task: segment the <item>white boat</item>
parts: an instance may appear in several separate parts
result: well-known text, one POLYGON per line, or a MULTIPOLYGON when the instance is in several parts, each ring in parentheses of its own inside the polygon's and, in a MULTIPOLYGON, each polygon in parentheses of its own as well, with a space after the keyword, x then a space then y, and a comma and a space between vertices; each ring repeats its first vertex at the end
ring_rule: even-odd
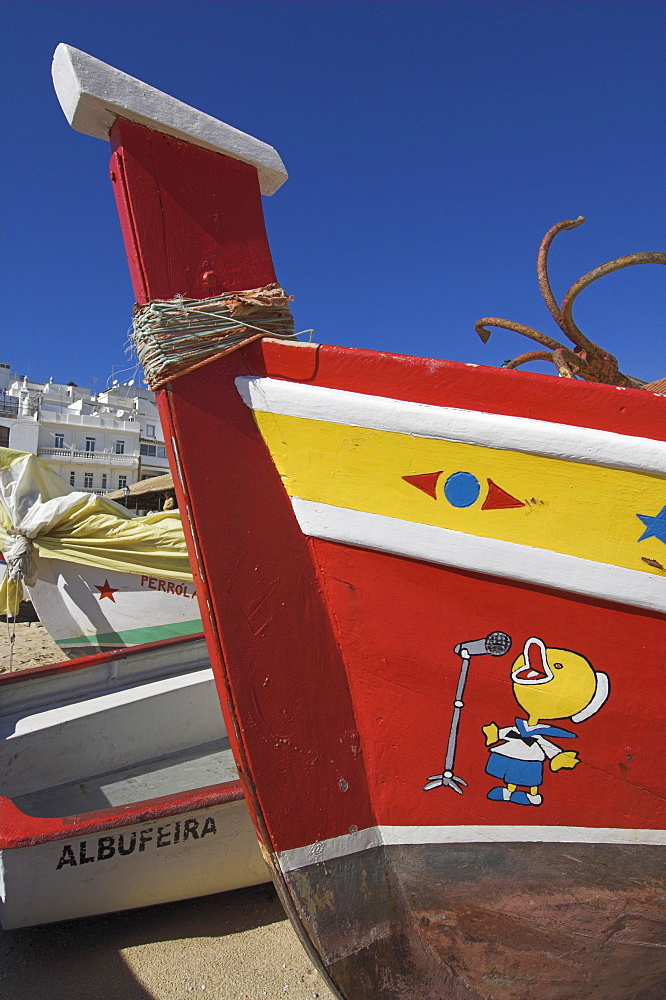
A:
POLYGON ((64 654, 73 657, 199 633, 202 625, 180 519, 177 510, 138 517, 106 498, 75 491, 32 455, 0 448, 0 541, 18 586, 10 600, 8 592, 0 589, 0 614, 14 613, 22 594, 30 598, 41 621, 64 654))
POLYGON ((130 574, 57 559, 37 559, 37 576, 26 590, 40 620, 65 656, 75 657, 199 633, 202 625, 193 583, 149 574, 130 574))
POLYGON ((246 806, 224 726, 203 636, 157 643, 0 676, 0 923, 9 929, 140 907, 263 883, 269 879, 246 806))

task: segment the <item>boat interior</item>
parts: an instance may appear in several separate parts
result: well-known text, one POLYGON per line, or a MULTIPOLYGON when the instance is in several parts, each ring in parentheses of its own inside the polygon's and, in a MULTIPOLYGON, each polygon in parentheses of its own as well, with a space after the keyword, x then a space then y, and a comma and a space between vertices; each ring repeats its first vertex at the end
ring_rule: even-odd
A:
POLYGON ((199 638, 122 651, 85 661, 72 661, 50 671, 11 676, 12 683, 0 683, 0 794, 10 798, 23 813, 35 817, 75 816, 238 779, 228 740, 204 640, 199 638))

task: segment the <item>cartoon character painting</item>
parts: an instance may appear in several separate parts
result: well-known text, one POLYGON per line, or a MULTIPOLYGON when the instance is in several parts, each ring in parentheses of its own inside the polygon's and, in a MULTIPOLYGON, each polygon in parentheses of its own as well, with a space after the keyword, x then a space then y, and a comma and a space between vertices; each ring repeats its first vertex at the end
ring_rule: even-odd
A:
POLYGON ((577 752, 563 748, 551 740, 575 739, 578 734, 551 724, 552 720, 568 719, 577 724, 591 717, 600 709, 608 698, 610 687, 607 675, 594 669, 585 656, 570 650, 546 647, 541 639, 532 636, 526 641, 523 652, 514 662, 511 670, 514 698, 527 714, 527 718, 515 718, 515 726, 500 728, 494 721, 482 728, 490 754, 486 769, 488 774, 502 782, 487 793, 490 800, 538 807, 544 801, 540 789, 543 779, 544 762, 548 759, 552 772, 575 768, 579 762, 577 752))

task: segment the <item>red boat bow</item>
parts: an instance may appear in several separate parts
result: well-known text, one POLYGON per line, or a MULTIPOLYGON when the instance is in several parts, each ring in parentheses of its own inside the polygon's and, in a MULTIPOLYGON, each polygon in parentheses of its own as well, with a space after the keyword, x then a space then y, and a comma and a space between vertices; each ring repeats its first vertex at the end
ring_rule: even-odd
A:
MULTIPOLYGON (((250 808, 290 916, 333 989, 348 1000, 456 997, 460 1000, 558 1000, 651 997, 666 973, 658 941, 664 787, 664 619, 659 529, 664 398, 648 392, 410 357, 265 339, 175 379, 158 395, 171 459, 217 684, 250 808), (518 659, 531 640, 541 643, 545 665, 525 675, 518 659), (464 646, 495 631, 511 638, 506 653, 464 646), (641 541, 646 516, 658 527, 641 541)), ((159 129, 142 115, 111 124, 112 175, 137 300, 210 297, 276 282, 263 222, 257 166, 159 129)))

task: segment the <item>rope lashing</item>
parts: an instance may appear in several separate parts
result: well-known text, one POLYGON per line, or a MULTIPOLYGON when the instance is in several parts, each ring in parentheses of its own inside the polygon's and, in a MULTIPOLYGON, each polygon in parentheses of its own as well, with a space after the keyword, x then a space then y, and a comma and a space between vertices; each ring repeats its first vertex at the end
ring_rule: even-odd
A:
POLYGON ((34 581, 37 569, 34 557, 34 546, 32 541, 28 536, 13 530, 9 530, 5 544, 5 555, 7 566, 7 579, 3 588, 5 597, 4 606, 0 607, 0 614, 4 615, 6 620, 9 646, 9 658, 8 669, 12 673, 16 633, 15 623, 20 609, 20 602, 23 596, 23 581, 34 581))
POLYGON ((11 580, 20 581, 24 579, 29 583, 33 583, 37 570, 37 566, 34 556, 34 545, 32 539, 20 531, 8 530, 4 549, 4 553, 7 566, 7 575, 11 580))
POLYGON ((255 340, 266 336, 291 338, 295 336, 293 319, 288 303, 292 300, 277 283, 261 288, 239 292, 227 293, 217 297, 201 300, 185 299, 181 295, 169 300, 155 300, 143 306, 136 306, 133 321, 133 335, 137 351, 148 384, 153 391, 177 377, 192 371, 255 340))

